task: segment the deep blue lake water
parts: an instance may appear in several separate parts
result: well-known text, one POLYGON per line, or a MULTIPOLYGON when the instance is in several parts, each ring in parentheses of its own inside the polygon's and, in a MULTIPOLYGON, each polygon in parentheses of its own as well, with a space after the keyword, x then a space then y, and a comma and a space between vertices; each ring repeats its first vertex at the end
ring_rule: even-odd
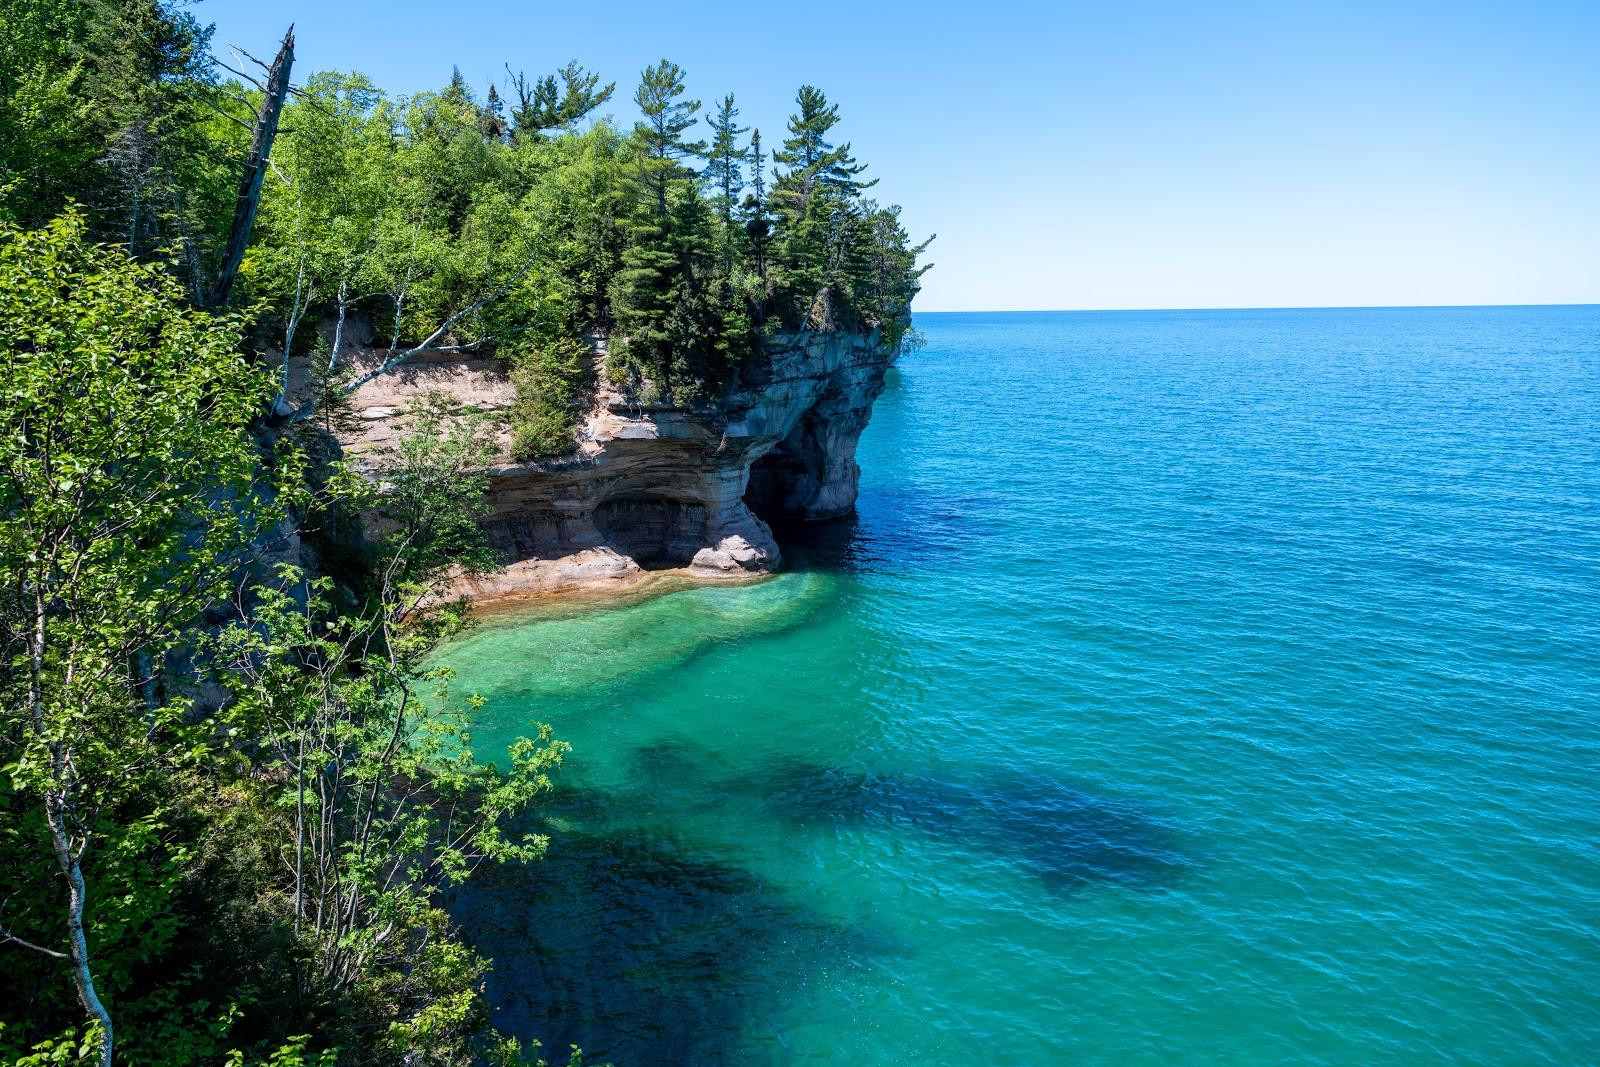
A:
POLYGON ((864 478, 857 519, 804 531, 789 547, 790 571, 757 586, 690 589, 607 610, 498 618, 449 651, 463 686, 489 697, 476 739, 487 755, 539 719, 574 744, 551 815, 556 839, 542 865, 481 876, 459 913, 496 964, 490 987, 503 1027, 622 1064, 1595 1063, 1600 1043, 1600 309, 1591 307, 918 315, 927 343, 895 370, 859 452, 864 478))

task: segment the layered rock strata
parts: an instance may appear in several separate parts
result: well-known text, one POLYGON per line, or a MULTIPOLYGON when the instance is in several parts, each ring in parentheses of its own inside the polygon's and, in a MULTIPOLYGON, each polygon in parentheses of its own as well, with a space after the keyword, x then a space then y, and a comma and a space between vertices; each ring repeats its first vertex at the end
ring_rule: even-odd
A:
MULTIPOLYGON (((811 520, 848 514, 855 504, 859 474, 854 450, 895 355, 876 335, 806 333, 770 340, 716 402, 693 406, 651 403, 602 383, 581 423, 576 454, 556 461, 517 463, 505 457, 491 469, 489 535, 508 561, 505 571, 481 582, 463 583, 462 591, 477 598, 622 587, 656 572, 676 570, 700 578, 742 577, 774 570, 781 555, 766 520, 811 520)), ((432 358, 418 361, 366 384, 353 398, 362 427, 340 441, 355 456, 380 448, 400 431, 400 417, 410 396, 426 391, 446 392, 467 409, 509 408, 514 391, 498 365, 482 359, 432 358)), ((597 361, 604 361, 604 341, 596 341, 597 361)))

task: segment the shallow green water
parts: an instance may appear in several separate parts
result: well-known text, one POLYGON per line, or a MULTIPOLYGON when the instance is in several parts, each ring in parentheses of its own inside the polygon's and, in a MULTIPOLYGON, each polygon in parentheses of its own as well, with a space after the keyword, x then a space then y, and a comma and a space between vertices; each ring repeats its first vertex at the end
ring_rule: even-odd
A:
POLYGON ((1600 454, 1600 312, 1593 308, 919 316, 930 345, 897 370, 862 445, 863 491, 858 520, 807 531, 789 549, 794 570, 757 586, 685 590, 615 610, 495 620, 447 652, 463 686, 488 696, 476 743, 488 754, 540 719, 573 743, 544 864, 479 876, 457 907, 470 935, 497 960, 489 988, 504 1028, 623 1063, 1593 1063, 1600 1024, 1600 454))

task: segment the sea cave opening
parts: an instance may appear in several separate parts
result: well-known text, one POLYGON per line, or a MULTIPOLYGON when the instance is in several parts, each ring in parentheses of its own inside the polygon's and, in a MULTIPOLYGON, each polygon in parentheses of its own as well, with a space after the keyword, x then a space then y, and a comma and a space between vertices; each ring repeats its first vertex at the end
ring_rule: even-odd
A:
POLYGON ((594 511, 594 522, 606 544, 647 569, 668 569, 687 565, 705 541, 707 530, 707 508, 697 500, 649 494, 624 494, 605 499, 594 511))

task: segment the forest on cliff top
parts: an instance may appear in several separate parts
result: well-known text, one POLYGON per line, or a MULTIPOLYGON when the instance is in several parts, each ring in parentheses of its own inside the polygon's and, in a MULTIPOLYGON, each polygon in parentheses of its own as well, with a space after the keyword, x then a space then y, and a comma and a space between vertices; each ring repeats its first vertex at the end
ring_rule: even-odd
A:
POLYGON ((537 1062, 537 1045, 495 1033, 482 992, 488 962, 460 940, 443 902, 482 863, 537 863, 547 837, 538 812, 566 749, 542 726, 488 763, 471 752, 472 696, 455 694, 432 653, 467 623, 465 605, 440 595, 452 576, 498 566, 478 523, 496 426, 423 397, 407 414, 407 434, 362 472, 346 466, 321 430, 353 387, 425 353, 477 352, 505 362, 517 386, 513 450, 528 459, 570 451, 589 334, 609 336, 605 373, 638 396, 679 404, 709 403, 769 335, 798 330, 861 332, 900 345, 922 267, 895 208, 879 205, 824 93, 805 85, 781 137, 745 129, 731 94, 703 108, 669 60, 641 72, 629 128, 603 117, 618 88, 575 63, 474 90, 458 76, 440 91, 395 98, 357 74, 296 72, 292 33, 257 56, 217 48, 187 6, 165 0, 0 0, 0 642, 0 843, 8 862, 0 887, 0 1059, 17 1063, 271 1064, 537 1062), (289 390, 291 360, 316 369, 312 389, 289 390))
POLYGON ((0 126, 0 213, 30 227, 79 204, 92 238, 118 244, 137 260, 163 262, 202 305, 252 308, 251 340, 259 349, 301 355, 321 345, 319 364, 337 377, 350 333, 324 338, 310 326, 359 316, 390 356, 440 349, 490 352, 517 370, 521 395, 516 448, 522 459, 568 452, 580 341, 592 329, 613 337, 607 373, 651 395, 689 402, 714 394, 766 334, 778 330, 885 330, 895 345, 923 270, 895 207, 880 206, 849 143, 835 143, 839 109, 815 86, 801 86, 785 132, 775 140, 743 125, 732 93, 705 105, 688 93, 685 71, 666 59, 644 70, 630 100, 639 117, 628 129, 603 116, 618 103, 617 86, 573 61, 546 75, 513 69, 480 95, 457 74, 440 91, 393 97, 358 73, 319 72, 292 81, 292 35, 276 58, 211 48, 210 31, 179 5, 12 1, 1 73, 7 102, 0 126), (249 240, 240 240, 241 177, 267 111, 278 107, 249 240))

